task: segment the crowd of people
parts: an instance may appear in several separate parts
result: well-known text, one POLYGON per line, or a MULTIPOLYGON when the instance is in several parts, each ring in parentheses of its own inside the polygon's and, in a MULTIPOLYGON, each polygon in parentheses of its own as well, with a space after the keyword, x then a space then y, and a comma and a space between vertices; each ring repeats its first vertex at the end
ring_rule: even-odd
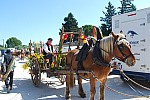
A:
MULTIPOLYGON (((5 80, 5 84, 7 91, 8 94, 12 89, 13 87, 12 88, 13 84, 13 81, 14 69, 9 67, 14 66, 16 65, 13 63, 14 65, 10 65, 13 64, 11 63, 13 59, 14 56, 20 57, 20 60, 24 60, 24 57, 29 55, 29 50, 23 49, 21 49, 21 51, 18 55, 10 51, 12 50, 8 49, 6 51, 2 57, 1 65, 0 68, 1 66, 0 74, 3 76, 7 74, 9 75, 5 78, 4 82, 5 80)), ((50 66, 52 63, 52 57, 54 53, 53 52, 53 47, 52 43, 53 39, 52 38, 48 38, 47 42, 44 44, 42 52, 44 56, 43 55, 44 59, 48 59, 48 61, 47 61, 50 66)))

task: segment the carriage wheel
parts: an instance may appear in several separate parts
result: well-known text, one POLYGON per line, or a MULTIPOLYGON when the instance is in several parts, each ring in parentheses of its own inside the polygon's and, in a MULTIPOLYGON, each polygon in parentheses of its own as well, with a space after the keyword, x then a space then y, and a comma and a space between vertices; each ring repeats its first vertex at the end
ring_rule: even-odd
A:
POLYGON ((66 75, 59 75, 58 78, 61 83, 62 83, 63 85, 66 80, 66 75))
POLYGON ((40 66, 36 58, 33 58, 32 60, 32 64, 31 68, 32 72, 31 75, 32 81, 33 83, 36 87, 40 85, 41 81, 41 73, 40 66))

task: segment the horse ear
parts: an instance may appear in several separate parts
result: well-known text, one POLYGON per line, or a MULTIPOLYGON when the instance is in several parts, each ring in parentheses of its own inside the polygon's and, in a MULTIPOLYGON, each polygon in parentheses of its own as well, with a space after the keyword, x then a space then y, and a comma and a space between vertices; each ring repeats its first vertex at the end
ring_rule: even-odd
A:
POLYGON ((119 32, 122 34, 124 34, 122 30, 119 32))
POLYGON ((116 39, 119 37, 113 32, 111 32, 112 36, 116 39))

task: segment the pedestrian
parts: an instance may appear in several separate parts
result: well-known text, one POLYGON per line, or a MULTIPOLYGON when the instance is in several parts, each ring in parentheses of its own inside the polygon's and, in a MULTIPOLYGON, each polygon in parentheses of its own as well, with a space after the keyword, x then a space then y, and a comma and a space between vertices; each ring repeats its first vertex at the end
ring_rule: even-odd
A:
MULTIPOLYGON (((8 71, 9 73, 8 69, 9 70, 8 66, 9 67, 11 62, 13 59, 13 57, 10 50, 8 48, 5 53, 3 62, 3 66, 2 71, 4 76, 8 71)), ((12 90, 13 81, 14 69, 13 69, 11 70, 10 71, 10 72, 6 78, 5 83, 5 85, 7 89, 7 93, 11 92, 9 91, 12 90)))

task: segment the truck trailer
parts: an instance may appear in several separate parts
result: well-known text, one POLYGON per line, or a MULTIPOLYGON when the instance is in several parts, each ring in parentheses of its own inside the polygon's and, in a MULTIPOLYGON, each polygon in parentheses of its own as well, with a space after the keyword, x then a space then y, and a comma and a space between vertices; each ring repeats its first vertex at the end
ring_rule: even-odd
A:
MULTIPOLYGON (((115 62, 120 63, 121 63, 122 68, 124 71, 124 73, 134 79, 143 80, 145 80, 150 81, 150 7, 148 8, 147 8, 131 12, 119 15, 113 16, 112 19, 112 31, 115 33, 119 33, 121 30, 125 34, 128 41, 130 42, 132 51, 134 54, 136 58, 136 63, 133 67, 129 67, 125 64, 121 62, 117 61, 115 62)), ((112 73, 119 74, 119 71, 114 69, 112 73)))

